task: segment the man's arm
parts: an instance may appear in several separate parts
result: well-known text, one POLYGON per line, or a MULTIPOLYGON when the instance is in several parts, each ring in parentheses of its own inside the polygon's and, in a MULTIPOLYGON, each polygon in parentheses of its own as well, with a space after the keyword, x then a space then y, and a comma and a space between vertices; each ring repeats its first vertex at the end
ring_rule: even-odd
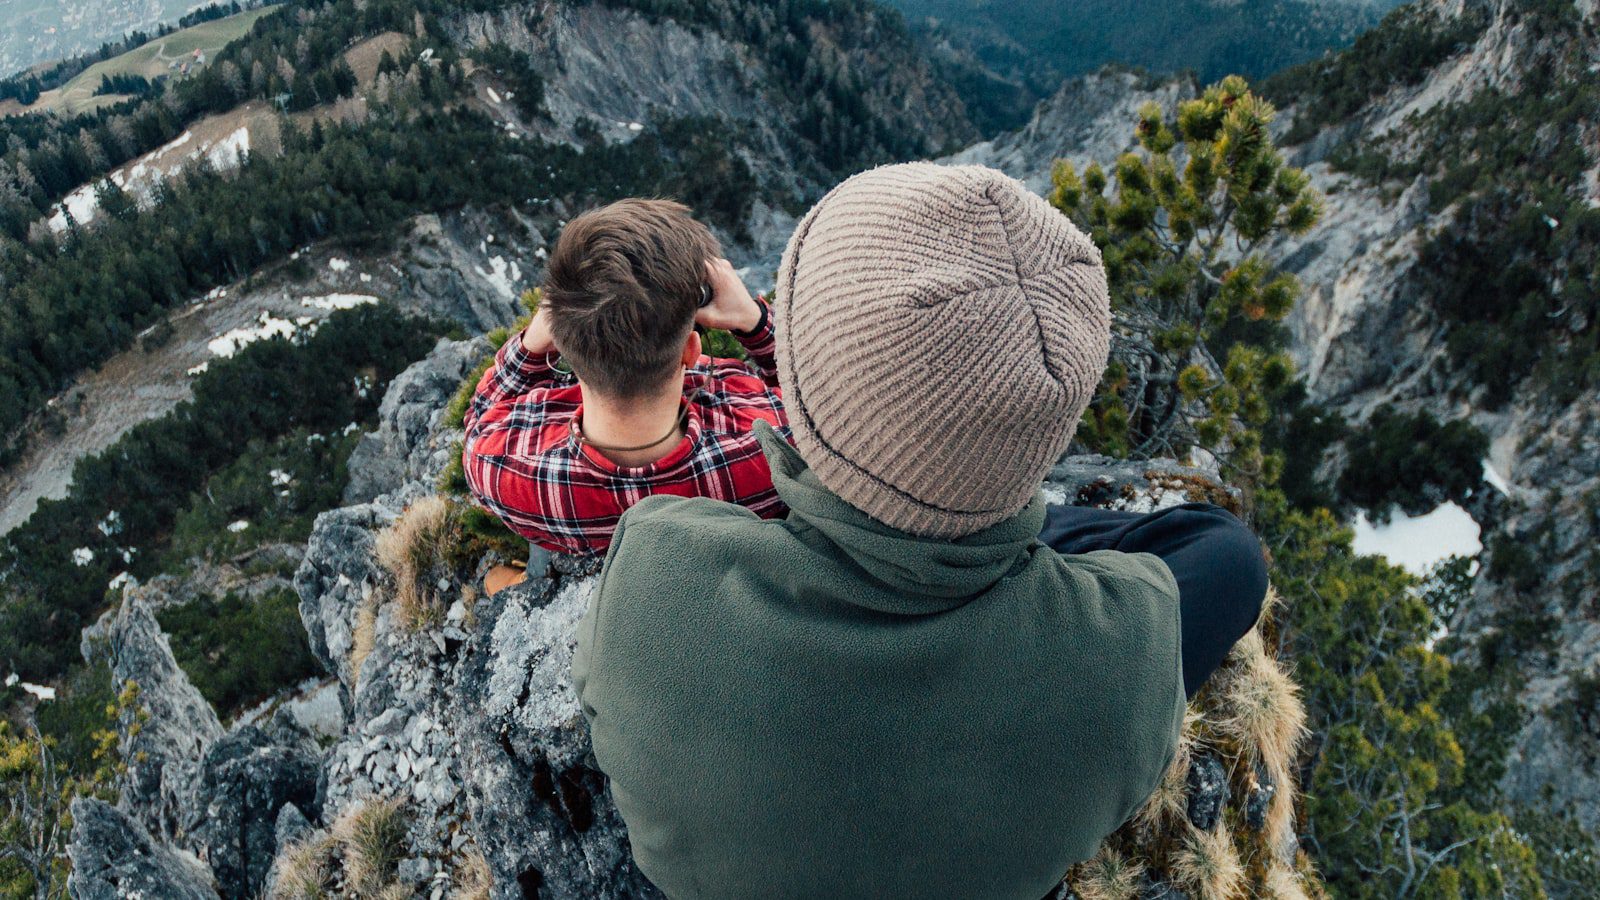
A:
POLYGON ((554 351, 546 315, 540 312, 524 331, 506 342, 480 380, 466 414, 463 447, 463 470, 474 498, 515 532, 543 547, 569 553, 583 552, 584 543, 552 526, 562 516, 546 508, 541 484, 560 474, 549 470, 552 464, 539 449, 552 443, 551 429, 566 427, 550 423, 551 414, 568 406, 567 401, 555 405, 550 389, 558 387, 557 374, 550 361, 554 351))
MULTIPOLYGON (((477 436, 497 426, 505 426, 511 409, 521 397, 536 389, 554 386, 556 373, 550 360, 555 348, 549 325, 548 313, 541 309, 523 331, 506 342, 496 354, 494 362, 481 378, 464 418, 465 442, 469 448, 477 436)), ((542 422, 529 422, 527 426, 538 427, 542 422)))
POLYGON ((707 260, 707 282, 712 289, 712 302, 697 313, 696 323, 704 327, 725 329, 731 332, 744 348, 754 371, 768 387, 776 389, 779 385, 775 354, 775 342, 769 307, 763 299, 751 296, 727 259, 707 260))

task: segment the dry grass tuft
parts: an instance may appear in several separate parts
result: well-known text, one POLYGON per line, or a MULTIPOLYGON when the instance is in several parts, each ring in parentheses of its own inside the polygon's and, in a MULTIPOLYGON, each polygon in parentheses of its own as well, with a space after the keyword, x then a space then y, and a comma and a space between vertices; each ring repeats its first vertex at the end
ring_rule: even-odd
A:
POLYGON ((352 671, 352 681, 358 680, 364 663, 375 647, 377 611, 374 603, 370 598, 363 601, 357 612, 357 618, 352 633, 352 642, 350 654, 350 663, 352 671))
POLYGON ((383 896, 404 854, 406 827, 402 801, 392 799, 374 799, 344 814, 332 825, 332 834, 342 850, 346 888, 356 896, 383 896))
POLYGON ((1082 866, 1075 885, 1078 896, 1083 900, 1139 900, 1145 868, 1143 864, 1126 859, 1114 850, 1102 846, 1098 854, 1082 866))
POLYGON ((1218 675, 1219 707, 1215 722, 1218 732, 1242 747, 1250 747, 1274 776, 1287 771, 1306 732, 1305 713, 1298 687, 1277 662, 1265 653, 1259 635, 1252 631, 1236 650, 1232 665, 1218 675))
POLYGON ((284 850, 275 863, 279 872, 268 900, 323 900, 331 896, 333 854, 335 846, 332 840, 327 837, 295 843, 284 850))
POLYGON ((490 900, 492 895, 493 877, 487 861, 481 853, 473 853, 465 858, 455 873, 455 885, 451 896, 459 900, 490 900))
POLYGON ((375 547, 376 560, 395 580, 394 596, 401 625, 412 631, 442 624, 445 609, 437 585, 442 578, 449 582, 453 567, 450 561, 461 537, 459 520, 450 502, 441 496, 433 495, 419 500, 406 510, 396 522, 378 536, 375 547))
POLYGON ((470 631, 476 627, 478 620, 476 610, 477 603, 481 598, 476 584, 469 584, 461 586, 460 595, 465 611, 465 616, 462 623, 462 627, 470 631))
POLYGON ((1264 882, 1265 897, 1269 900, 1310 900, 1310 895, 1307 891, 1304 878, 1297 872, 1281 864, 1273 863, 1268 870, 1264 882))
POLYGON ((1210 832, 1191 829, 1183 848, 1173 855, 1170 872, 1178 884, 1199 900, 1233 900, 1244 896, 1245 884, 1245 870, 1230 835, 1225 828, 1210 832))
POLYGON ((375 798, 345 812, 325 834, 287 847, 275 862, 278 876, 268 900, 330 900, 335 897, 371 898, 375 900, 403 900, 414 895, 412 888, 396 881, 397 870, 406 850, 407 823, 401 800, 375 798))

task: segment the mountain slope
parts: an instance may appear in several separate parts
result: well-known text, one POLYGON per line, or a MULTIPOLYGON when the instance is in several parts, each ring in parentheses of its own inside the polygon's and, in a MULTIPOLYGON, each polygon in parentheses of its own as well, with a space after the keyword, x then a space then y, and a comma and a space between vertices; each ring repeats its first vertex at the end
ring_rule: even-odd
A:
POLYGON ((1164 74, 1192 69, 1207 83, 1232 73, 1258 78, 1343 46, 1398 4, 1398 0, 1339 0, 1323 3, 1300 0, 1141 0, 1131 3, 1100 0, 1067 3, 1050 0, 890 0, 926 37, 968 94, 996 108, 995 122, 1011 128, 1027 117, 1030 101, 1052 95, 1062 77, 1082 74, 1112 63, 1164 74), (964 63, 967 56, 976 58, 990 74, 974 72, 964 63))

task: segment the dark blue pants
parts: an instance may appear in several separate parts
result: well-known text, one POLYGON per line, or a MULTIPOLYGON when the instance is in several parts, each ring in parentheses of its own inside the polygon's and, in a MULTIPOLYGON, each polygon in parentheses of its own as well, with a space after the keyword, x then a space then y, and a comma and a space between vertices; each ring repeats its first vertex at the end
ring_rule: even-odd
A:
POLYGON ((1230 648, 1257 622, 1268 585, 1266 566, 1259 539, 1239 519, 1216 505, 1192 502, 1147 514, 1067 506, 1050 506, 1040 540, 1063 555, 1106 549, 1154 554, 1166 563, 1179 587, 1184 685, 1191 698, 1225 658, 1230 648))

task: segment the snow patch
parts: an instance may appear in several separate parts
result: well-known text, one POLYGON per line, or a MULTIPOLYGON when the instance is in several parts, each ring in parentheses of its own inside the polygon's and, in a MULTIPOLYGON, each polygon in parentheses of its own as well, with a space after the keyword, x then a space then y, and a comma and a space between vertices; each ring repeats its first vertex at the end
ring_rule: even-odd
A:
POLYGON ((123 571, 111 579, 108 583, 108 591, 115 592, 135 582, 134 578, 129 571, 123 571))
POLYGON ((22 682, 18 674, 12 673, 4 682, 6 687, 18 686, 19 682, 22 689, 42 701, 54 700, 56 696, 55 688, 35 684, 27 682, 22 682))
POLYGON ((257 325, 250 327, 233 329, 208 343, 208 349, 217 357, 231 357, 243 347, 258 340, 275 336, 292 337, 298 329, 296 323, 272 316, 270 312, 263 310, 257 320, 257 325))
POLYGON ((1423 576, 1436 564, 1452 556, 1475 556, 1482 550, 1480 525, 1462 508, 1453 502, 1447 502, 1426 514, 1415 517, 1396 515, 1385 525, 1373 525, 1363 513, 1358 513, 1354 525, 1354 551, 1359 554, 1381 555, 1415 575, 1423 576))
POLYGON ((80 547, 71 551, 71 558, 75 565, 80 566, 85 566, 91 563, 95 556, 94 552, 88 547, 80 547))
POLYGON ((502 102, 500 95, 491 87, 486 87, 487 94, 491 101, 497 104, 502 102))
POLYGON ((486 271, 479 267, 474 267, 476 272, 507 298, 513 299, 517 298, 516 284, 522 277, 519 265, 514 261, 509 262, 503 257, 497 255, 489 259, 490 271, 486 271))
POLYGON ((240 127, 225 138, 210 147, 206 152, 206 156, 213 166, 219 169, 232 168, 242 163, 251 148, 248 127, 240 127))
POLYGON ((372 295, 360 294, 336 293, 315 297, 303 298, 301 302, 302 306, 330 311, 351 309, 360 306, 378 303, 378 298, 372 295))
POLYGON ((1503 495, 1510 495, 1511 489, 1507 480, 1494 468, 1489 459, 1485 458, 1482 462, 1484 480, 1503 495))
POLYGON ((329 258, 328 264, 328 268, 335 273, 343 273, 349 269, 350 264, 347 260, 337 257, 329 258))
POLYGON ((205 372, 209 366, 209 361, 204 361, 194 366, 189 367, 186 371, 189 376, 197 376, 205 372))
POLYGON ((237 534, 247 530, 250 526, 249 521, 240 519, 230 523, 227 527, 227 531, 237 534))

